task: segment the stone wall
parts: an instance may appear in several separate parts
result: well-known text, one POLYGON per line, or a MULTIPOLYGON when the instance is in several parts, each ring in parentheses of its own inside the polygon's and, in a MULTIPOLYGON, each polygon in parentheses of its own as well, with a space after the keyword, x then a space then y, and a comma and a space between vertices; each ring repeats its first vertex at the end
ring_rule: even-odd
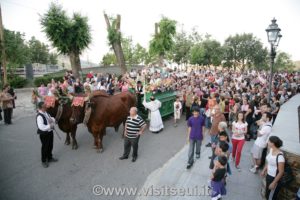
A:
POLYGON ((279 194, 279 199, 286 200, 291 200, 296 198, 296 194, 300 186, 300 156, 294 154, 289 152, 284 151, 286 157, 293 171, 294 179, 294 181, 288 186, 286 188, 282 188, 279 194))
MULTIPOLYGON (((296 198, 296 194, 300 186, 300 157, 292 153, 291 153, 284 151, 283 151, 293 171, 294 179, 289 186, 282 188, 280 191, 278 199, 283 200, 295 200, 296 198)), ((265 192, 265 184, 266 186, 265 178, 263 178, 262 181, 262 188, 261 193, 264 200, 265 198, 264 199, 265 192)))

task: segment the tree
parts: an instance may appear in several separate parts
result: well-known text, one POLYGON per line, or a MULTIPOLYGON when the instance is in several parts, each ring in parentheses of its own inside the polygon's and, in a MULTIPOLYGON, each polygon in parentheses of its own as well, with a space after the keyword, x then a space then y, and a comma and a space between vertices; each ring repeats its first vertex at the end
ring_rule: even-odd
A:
POLYGON ((30 62, 29 55, 29 49, 25 42, 25 38, 24 40, 25 34, 18 32, 12 31, 5 29, 4 30, 4 34, 5 50, 6 58, 8 66, 8 68, 13 69, 13 68, 21 66, 30 62))
POLYGON ((206 52, 205 54, 205 51, 204 46, 200 43, 196 44, 191 48, 191 49, 189 53, 189 59, 191 63, 192 64, 203 65, 207 65, 205 57, 206 52))
POLYGON ((55 53, 50 53, 49 56, 49 60, 48 58, 49 62, 48 64, 55 65, 57 64, 57 58, 59 56, 55 53))
POLYGON ((108 37, 109 44, 111 45, 116 57, 118 63, 120 67, 123 74, 125 74, 127 70, 126 68, 125 59, 123 51, 121 41, 122 43, 122 35, 120 29, 121 20, 121 16, 119 15, 118 14, 116 18, 111 17, 111 18, 108 17, 106 13, 104 13, 104 17, 107 25, 108 37))
POLYGON ((290 71, 294 70, 295 66, 295 63, 291 60, 291 56, 285 52, 279 52, 277 56, 276 57, 274 64, 274 70, 277 71, 290 71))
POLYGON ((41 42, 33 37, 29 40, 28 44, 30 53, 30 61, 33 63, 38 63, 47 64, 49 60, 49 50, 47 45, 41 42))
POLYGON ((195 27, 193 27, 191 33, 188 37, 190 41, 194 44, 197 44, 202 42, 203 40, 202 35, 198 33, 197 28, 195 27))
POLYGON ((218 66, 221 64, 223 56, 223 49, 221 48, 221 44, 217 41, 213 39, 211 39, 209 35, 206 35, 206 38, 202 43, 205 53, 204 60, 205 60, 204 63, 205 64, 209 66, 209 65, 218 66))
POLYGON ((134 44, 132 38, 130 37, 124 37, 123 39, 122 37, 122 42, 121 42, 124 55, 125 59, 125 62, 127 66, 131 66, 135 64, 139 64, 145 62, 147 54, 147 53, 146 49, 139 44, 134 44))
POLYGON ((211 39, 209 35, 205 35, 205 40, 203 40, 199 43, 195 44, 191 49, 189 53, 190 53, 190 62, 193 64, 204 65, 208 66, 212 65, 214 66, 218 66, 221 64, 223 56, 223 49, 218 41, 211 39))
POLYGON ((153 38, 150 42, 150 54, 155 54, 159 56, 159 63, 162 67, 163 65, 163 61, 166 54, 173 48, 174 44, 174 40, 173 40, 176 33, 176 21, 163 17, 158 24, 156 22, 155 27, 155 33, 153 38))
POLYGON ((189 57, 189 52, 193 45, 193 43, 191 39, 187 34, 186 32, 182 30, 181 32, 176 34, 175 38, 174 47, 172 52, 174 56, 173 60, 177 63, 180 64, 184 63, 188 63, 189 57))
POLYGON ((117 62, 116 57, 114 53, 108 53, 106 54, 102 57, 102 59, 101 64, 105 66, 109 66, 113 64, 114 66, 117 62))
POLYGON ((133 61, 136 63, 134 64, 138 64, 145 63, 147 56, 147 50, 138 43, 137 43, 134 48, 133 59, 133 61))
POLYGON ((136 64, 133 57, 134 57, 134 47, 133 42, 131 37, 125 37, 124 39, 123 37, 121 42, 124 55, 125 60, 125 64, 129 66, 133 66, 131 65, 136 64))
POLYGON ((225 50, 224 55, 224 60, 225 66, 232 67, 234 67, 235 71, 237 67, 241 69, 242 72, 247 66, 249 68, 254 67, 258 68, 264 65, 266 57, 262 57, 262 56, 266 56, 266 52, 261 42, 257 38, 252 35, 254 34, 249 33, 247 34, 245 33, 241 35, 237 34, 234 36, 230 36, 225 40, 224 47, 225 50))
POLYGON ((46 34, 47 38, 51 41, 54 47, 56 47, 59 53, 66 54, 70 57, 71 66, 72 68, 73 74, 77 79, 82 75, 81 68, 80 57, 79 57, 83 50, 87 48, 91 42, 90 28, 88 24, 88 18, 80 15, 79 13, 73 13, 72 18, 69 18, 66 13, 61 6, 51 3, 48 11, 40 19, 43 30, 46 34))

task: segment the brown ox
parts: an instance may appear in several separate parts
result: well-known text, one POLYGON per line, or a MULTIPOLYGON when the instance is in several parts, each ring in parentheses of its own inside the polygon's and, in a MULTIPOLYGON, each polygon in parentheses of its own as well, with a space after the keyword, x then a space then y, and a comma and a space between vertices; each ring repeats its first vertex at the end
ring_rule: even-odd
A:
POLYGON ((68 145, 70 144, 70 134, 71 132, 72 142, 72 149, 77 149, 78 147, 76 136, 77 125, 75 124, 70 123, 70 118, 72 113, 71 104, 62 102, 63 101, 56 100, 55 102, 55 106, 53 107, 49 107, 47 110, 47 111, 51 116, 55 118, 58 124, 59 129, 66 133, 66 135, 65 144, 68 145))
POLYGON ((82 123, 84 119, 85 111, 85 105, 88 103, 91 107, 92 111, 89 119, 87 123, 88 130, 93 134, 94 138, 94 144, 98 153, 103 151, 102 141, 104 134, 105 136, 105 131, 106 127, 114 127, 117 132, 119 125, 125 122, 129 113, 130 108, 136 105, 136 100, 135 95, 129 92, 125 92, 111 96, 109 96, 105 93, 101 92, 97 92, 98 96, 95 95, 86 102, 84 106, 72 106, 72 115, 70 119, 71 123, 75 124, 82 123))

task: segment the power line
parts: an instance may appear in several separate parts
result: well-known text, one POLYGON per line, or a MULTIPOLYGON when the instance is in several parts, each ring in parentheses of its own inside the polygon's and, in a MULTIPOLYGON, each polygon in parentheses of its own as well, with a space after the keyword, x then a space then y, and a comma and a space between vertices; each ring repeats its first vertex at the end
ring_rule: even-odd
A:
POLYGON ((16 2, 9 0, 11 1, 6 0, 2 0, 3 3, 5 4, 18 6, 24 8, 25 8, 33 10, 38 11, 38 10, 32 7, 22 4, 16 2))

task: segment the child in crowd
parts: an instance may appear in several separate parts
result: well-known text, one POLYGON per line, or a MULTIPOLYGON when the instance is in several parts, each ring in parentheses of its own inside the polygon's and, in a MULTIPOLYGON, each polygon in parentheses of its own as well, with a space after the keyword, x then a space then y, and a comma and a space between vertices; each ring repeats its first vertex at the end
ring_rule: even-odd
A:
POLYGON ((215 163, 214 169, 213 169, 211 177, 211 194, 212 200, 219 200, 223 197, 222 196, 226 195, 226 190, 224 182, 224 180, 226 173, 227 157, 224 155, 220 156, 218 156, 218 158, 216 162, 215 163))
MULTIPOLYGON (((228 151, 226 152, 226 156, 229 161, 229 158, 232 151, 232 144, 231 144, 228 136, 226 132, 224 131, 222 132, 220 132, 219 135, 219 140, 220 142, 224 142, 228 144, 228 151)), ((227 164, 227 172, 230 176, 232 174, 229 162, 227 164)))

